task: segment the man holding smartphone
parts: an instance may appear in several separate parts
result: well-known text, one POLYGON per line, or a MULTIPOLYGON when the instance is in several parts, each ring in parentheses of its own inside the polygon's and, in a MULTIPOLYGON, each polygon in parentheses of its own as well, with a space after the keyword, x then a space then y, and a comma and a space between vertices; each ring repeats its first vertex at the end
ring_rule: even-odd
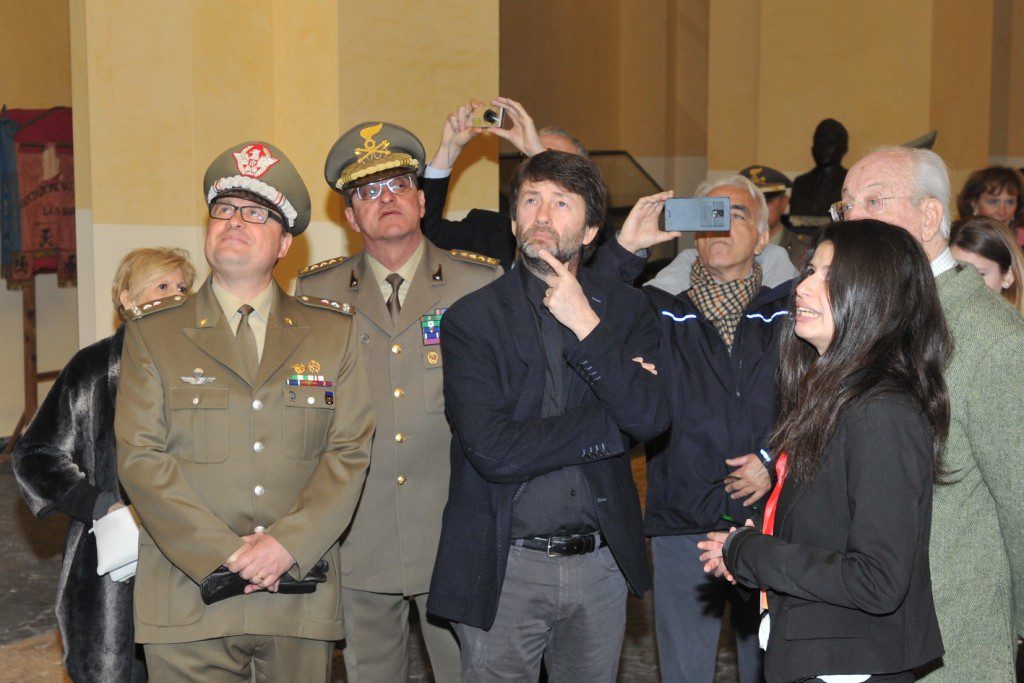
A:
MULTIPOLYGON (((761 657, 757 641, 758 612, 756 599, 703 572, 694 554, 708 531, 724 528, 723 514, 742 521, 750 516, 750 507, 770 490, 772 462, 765 448, 776 414, 776 371, 781 324, 787 314, 791 267, 781 276, 765 272, 755 258, 769 242, 765 197, 752 182, 739 175, 698 186, 696 196, 728 199, 729 231, 696 232, 696 260, 672 294, 650 285, 642 288, 660 320, 662 339, 659 374, 665 381, 671 406, 672 426, 664 435, 646 444, 648 475, 645 533, 652 538, 656 629, 661 674, 666 681, 712 681, 724 605, 730 602, 732 627, 736 638, 741 683, 761 681, 761 657)), ((625 222, 616 245, 602 250, 600 268, 609 267, 615 274, 639 274, 645 260, 633 254, 677 235, 659 229, 659 218, 671 191, 640 199, 625 222)))

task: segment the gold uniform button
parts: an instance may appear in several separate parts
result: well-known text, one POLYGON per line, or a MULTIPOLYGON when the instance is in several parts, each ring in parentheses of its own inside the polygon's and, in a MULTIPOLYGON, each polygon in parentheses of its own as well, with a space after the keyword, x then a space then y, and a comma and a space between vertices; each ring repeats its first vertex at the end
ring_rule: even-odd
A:
POLYGON ((253 530, 254 533, 263 533, 267 530, 266 529, 263 525, 257 525, 253 530))
POLYGON ((194 406, 199 404, 200 400, 198 396, 194 396, 191 402, 194 406))
POLYGON ((403 389, 399 387, 400 388, 395 388, 393 391, 393 395, 396 399, 401 398, 403 397, 405 393, 403 389))
POLYGON ((399 475, 396 479, 396 483, 400 486, 402 486, 407 482, 407 478, 403 475, 399 475))
POLYGON ((395 442, 401 443, 405 441, 407 436, 403 433, 397 433, 394 438, 395 442))
POLYGON ((263 496, 266 491, 265 487, 261 485, 254 486, 254 494, 258 497, 263 496))
POLYGON ((252 408, 257 411, 261 409, 263 406, 262 400, 256 399, 252 401, 252 408))
POLYGON ((260 441, 255 441, 252 448, 255 453, 259 453, 263 451, 265 445, 260 441))
POLYGON ((402 352, 402 348, 400 344, 393 344, 391 347, 391 352, 393 355, 397 355, 401 353, 402 352))

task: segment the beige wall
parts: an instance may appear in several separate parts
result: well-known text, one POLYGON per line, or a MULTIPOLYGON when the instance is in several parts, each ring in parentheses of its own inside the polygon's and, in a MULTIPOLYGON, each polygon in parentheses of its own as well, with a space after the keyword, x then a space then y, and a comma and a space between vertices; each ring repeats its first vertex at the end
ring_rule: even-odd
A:
MULTIPOLYGON (((540 125, 557 124, 574 131, 590 148, 628 148, 666 185, 686 193, 707 173, 730 172, 756 160, 796 173, 810 169, 810 137, 819 119, 830 115, 846 123, 852 137, 848 165, 872 145, 908 140, 934 127, 941 128, 937 150, 954 165, 954 182, 989 158, 1024 163, 1024 8, 1014 0, 867 0, 857 3, 811 0, 764 3, 752 0, 519 0, 511 1, 290 0, 134 0, 38 0, 0 5, 0 96, 12 107, 74 106, 80 278, 79 290, 58 290, 53 276, 40 278, 40 367, 56 367, 73 352, 77 294, 79 337, 83 345, 112 331, 108 282, 121 255, 135 246, 168 244, 188 247, 200 265, 205 214, 199 184, 212 156, 244 138, 267 137, 287 151, 311 189, 314 222, 276 272, 287 287, 301 265, 359 248, 358 237, 341 227, 341 201, 322 181, 323 155, 342 131, 367 118, 388 119, 412 129, 433 153, 444 115, 470 98, 503 94, 522 100, 540 125)), ((482 136, 465 150, 447 209, 453 214, 496 205, 496 141, 482 136)), ((10 353, 0 375, 10 389, 0 401, 0 427, 16 418, 20 402, 21 362, 10 353)), ((20 296, 0 291, 0 319, 7 348, 19 348, 20 296)))
POLYGON ((1024 5, 1017 0, 995 0, 993 26, 992 53, 991 124, 990 136, 992 161, 996 163, 1009 163, 1018 167, 1024 166, 1024 83, 1024 5))
POLYGON ((555 3, 538 0, 521 0, 501 3, 501 93, 522 101, 538 125, 557 125, 570 131, 591 149, 628 149, 663 186, 691 189, 703 175, 707 144, 708 0, 567 0, 555 3))
MULTIPOLYGON (((758 36, 760 58, 749 63, 758 83, 744 85, 748 95, 756 88, 757 106, 755 120, 736 113, 737 97, 714 67, 728 60, 712 63, 709 119, 720 122, 718 133, 725 139, 728 120, 739 130, 751 125, 757 133, 741 132, 739 144, 726 143, 713 134, 708 168, 724 171, 752 163, 751 148, 757 161, 795 174, 811 169, 810 145, 815 125, 826 116, 842 121, 850 133, 850 151, 844 163, 849 166, 875 145, 902 143, 935 128, 940 132, 935 149, 950 164, 954 189, 969 171, 986 164, 989 156, 993 23, 992 0, 964 3, 957 0, 911 0, 895 3, 884 0, 869 0, 853 3, 795 0, 752 8, 753 0, 712 3, 712 49, 727 50, 714 39, 735 33, 738 17, 749 17, 739 30, 758 36)), ((737 68, 734 60, 724 67, 731 77, 737 68)))
POLYGON ((568 0, 557 3, 522 0, 502 3, 501 82, 503 91, 521 98, 540 124, 558 122, 576 133, 592 148, 626 148, 643 161, 656 177, 684 192, 693 188, 685 179, 703 174, 722 175, 756 162, 799 174, 813 167, 810 151, 813 129, 822 118, 833 117, 845 123, 851 135, 847 166, 875 145, 905 142, 937 127, 940 132, 936 150, 951 163, 955 187, 967 172, 997 157, 1024 163, 1024 6, 1014 0, 923 0, 843 2, 839 0, 713 0, 568 0), (524 45, 541 45, 544 49, 522 49, 524 45))
MULTIPOLYGON (((473 98, 486 100, 498 95, 498 0, 467 3, 460 0, 432 0, 428 2, 410 2, 406 0, 343 0, 338 13, 339 104, 336 117, 338 134, 370 118, 387 120, 408 128, 424 143, 428 162, 436 150, 446 115, 473 98), (377 30, 372 26, 384 16, 386 30, 377 30)), ((462 215, 475 207, 497 209, 497 139, 482 135, 466 147, 456 169, 447 206, 449 214, 462 215)), ((321 170, 328 146, 324 148, 319 162, 321 170)))
MULTIPOLYGON (((215 155, 244 139, 265 138, 286 151, 310 189, 313 206, 311 225, 275 271, 280 282, 289 290, 299 267, 360 248, 354 233, 341 227, 341 202, 322 179, 324 156, 341 132, 364 119, 379 117, 405 125, 421 136, 432 152, 445 114, 470 96, 497 91, 498 14, 495 1, 468 7, 453 1, 431 3, 261 0, 165 2, 126 0, 97 3, 73 0, 75 107, 88 115, 79 122, 91 153, 88 168, 92 227, 79 240, 92 265, 91 287, 82 288, 82 340, 106 335, 113 328, 105 292, 110 274, 123 254, 135 246, 176 245, 190 250, 201 273, 206 272, 201 250, 206 214, 200 186, 206 167, 215 155), (126 192, 145 201, 125 203, 126 192)), ((477 145, 478 162, 463 174, 448 209, 455 211, 496 204, 495 144, 477 145)))
POLYGON ((990 141, 992 82, 992 58, 994 9, 992 0, 975 0, 968 5, 958 0, 936 0, 933 8, 930 101, 930 127, 940 130, 940 137, 934 148, 950 166, 954 198, 971 171, 987 165, 991 156, 990 141))
MULTIPOLYGON (((13 108, 46 108, 54 106, 70 106, 72 102, 68 5, 67 0, 40 0, 32 2, 0 2, 0 103, 13 108)), ((37 359, 40 372, 60 368, 78 348, 76 329, 77 293, 75 288, 58 288, 55 275, 39 275, 37 279, 37 359)), ((8 435, 23 411, 22 318, 22 296, 20 291, 10 291, 0 282, 0 347, 6 350, 0 359, 0 384, 5 388, 0 394, 0 435, 8 435)), ((40 399, 48 391, 50 383, 38 385, 40 399)), ((81 161, 76 144, 76 165, 81 161)))
POLYGON ((570 131, 588 147, 608 149, 618 145, 620 68, 619 61, 619 0, 569 0, 554 3, 543 0, 518 0, 501 3, 500 68, 501 94, 520 101, 533 117, 538 126, 557 125, 570 131))
POLYGON ((919 0, 894 3, 882 0, 853 3, 798 0, 763 5, 753 0, 731 0, 711 3, 711 62, 709 106, 709 169, 722 174, 757 162, 790 172, 804 172, 813 166, 810 150, 814 128, 820 120, 830 117, 841 121, 851 134, 847 166, 872 146, 903 142, 929 131, 932 40, 932 2, 919 0), (853 30, 868 25, 871 30, 853 30))

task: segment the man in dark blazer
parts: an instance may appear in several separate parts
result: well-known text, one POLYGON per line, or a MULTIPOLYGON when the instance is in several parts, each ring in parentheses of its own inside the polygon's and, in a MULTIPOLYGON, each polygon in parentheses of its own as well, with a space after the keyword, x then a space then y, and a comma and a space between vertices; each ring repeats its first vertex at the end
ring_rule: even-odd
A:
POLYGON ((451 482, 427 610, 454 622, 461 644, 464 681, 538 677, 542 657, 551 680, 614 681, 625 628, 626 586, 640 595, 650 587, 639 502, 629 463, 629 437, 645 441, 668 427, 667 405, 652 360, 658 348, 657 320, 639 292, 578 266, 600 226, 606 192, 598 170, 589 159, 552 150, 531 157, 516 171, 511 184, 512 223, 521 255, 510 273, 455 303, 444 316, 443 346, 445 408, 453 428, 451 482))

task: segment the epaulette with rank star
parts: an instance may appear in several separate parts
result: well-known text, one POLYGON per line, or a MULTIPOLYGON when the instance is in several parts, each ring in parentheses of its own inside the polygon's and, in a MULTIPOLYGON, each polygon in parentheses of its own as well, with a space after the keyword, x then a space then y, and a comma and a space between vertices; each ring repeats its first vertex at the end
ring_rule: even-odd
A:
POLYGON ((489 266, 493 268, 499 265, 498 259, 493 258, 467 251, 461 250, 452 250, 448 253, 455 259, 479 264, 489 266))
POLYGON ((298 272, 298 277, 302 277, 314 273, 329 269, 345 262, 350 257, 344 256, 337 257, 322 261, 305 267, 298 272))
POLYGON ((134 307, 128 310, 131 319, 136 320, 140 319, 161 310, 168 310, 182 305, 189 297, 180 294, 169 297, 148 302, 134 307))
POLYGON ((348 303, 341 303, 329 299, 325 299, 304 295, 295 298, 300 302, 308 306, 329 310, 350 316, 354 314, 354 308, 348 303))

